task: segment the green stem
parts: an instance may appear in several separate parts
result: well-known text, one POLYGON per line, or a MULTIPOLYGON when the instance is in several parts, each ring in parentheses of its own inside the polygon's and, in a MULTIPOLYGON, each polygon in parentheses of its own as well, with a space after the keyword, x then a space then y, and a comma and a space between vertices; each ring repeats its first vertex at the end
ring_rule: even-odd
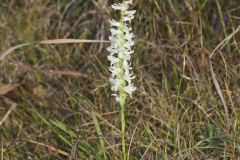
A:
MULTIPOLYGON (((127 97, 125 92, 124 89, 125 85, 126 87, 126 83, 124 79, 124 74, 123 59, 122 58, 118 64, 120 69, 121 67, 121 72, 117 75, 118 79, 123 80, 124 80, 124 83, 120 86, 119 91, 120 104, 121 120, 121 128, 122 146, 122 158, 123 160, 127 160, 125 142, 125 105, 126 97, 127 97)), ((120 39, 123 39, 124 35, 124 20, 123 22, 124 16, 124 12, 121 12, 120 24, 121 24, 119 28, 122 34, 118 35, 119 40, 120 39)), ((123 0, 123 4, 125 1, 126 0, 123 0)), ((123 44, 122 44, 120 45, 125 45, 123 44)), ((121 46, 119 47, 124 47, 122 46, 121 46)))
POLYGON ((122 138, 122 154, 123 160, 126 160, 126 154, 125 139, 125 98, 122 98, 120 102, 121 118, 121 132, 122 136, 121 134, 122 138))

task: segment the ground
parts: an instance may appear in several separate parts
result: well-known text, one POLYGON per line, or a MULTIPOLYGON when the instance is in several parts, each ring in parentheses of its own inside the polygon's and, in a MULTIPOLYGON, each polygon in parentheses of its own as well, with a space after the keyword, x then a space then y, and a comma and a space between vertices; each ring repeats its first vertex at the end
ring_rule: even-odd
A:
MULTIPOLYGON (((103 159, 116 160, 121 159, 121 131, 119 105, 115 101, 110 88, 108 80, 110 75, 107 48, 109 44, 108 40, 109 32, 109 20, 119 16, 110 8, 113 1, 101 0, 20 0, 2 0, 0 4, 0 115, 0 159, 7 160, 63 160, 68 159, 99 160, 103 159), (90 40, 90 43, 60 43, 58 39, 71 39, 90 40), (42 40, 54 40, 53 44, 46 44, 42 40), (95 44, 92 40, 99 40, 95 44)), ((170 160, 193 160, 220 159, 233 160, 239 158, 240 150, 240 92, 239 88, 240 76, 240 2, 236 0, 201 0, 197 1, 189 0, 184 1, 174 0, 135 0, 132 9, 138 10, 132 24, 135 40, 134 53, 132 57, 133 70, 136 77, 134 83, 137 88, 132 97, 128 97, 126 105, 126 146, 129 160, 170 160)))

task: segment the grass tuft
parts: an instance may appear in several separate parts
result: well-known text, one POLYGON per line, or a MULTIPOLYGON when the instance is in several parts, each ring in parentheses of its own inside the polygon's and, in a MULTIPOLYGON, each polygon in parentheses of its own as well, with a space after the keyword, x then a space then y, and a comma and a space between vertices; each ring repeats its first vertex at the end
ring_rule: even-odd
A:
MULTIPOLYGON (((73 1, 62 0, 56 1, 45 0, 31 1, 2 0, 0 4, 0 86, 5 86, 0 88, 0 159, 60 159, 116 160, 121 159, 121 135, 120 124, 121 118, 118 106, 111 94, 108 79, 110 73, 108 69, 107 51, 109 31, 109 19, 115 16, 110 7, 111 1, 73 1)), ((239 0, 228 1, 216 0, 183 1, 173 0, 135 0, 133 8, 137 10, 136 18, 133 22, 133 30, 136 35, 135 39, 136 43, 132 64, 134 72, 137 77, 135 82, 137 89, 132 98, 126 101, 125 116, 125 143, 128 153, 128 160, 208 159, 238 159, 240 142, 240 94, 239 90, 240 70, 239 66, 240 50, 239 21, 240 17, 239 0)))

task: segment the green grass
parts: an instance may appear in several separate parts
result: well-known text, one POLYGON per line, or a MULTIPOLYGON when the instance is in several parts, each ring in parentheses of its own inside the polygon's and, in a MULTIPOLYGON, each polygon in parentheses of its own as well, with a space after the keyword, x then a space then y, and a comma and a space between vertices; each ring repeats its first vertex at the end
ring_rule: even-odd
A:
MULTIPOLYGON (((65 0, 53 1, 47 0, 29 1, 3 0, 0 4, 0 50, 1 54, 9 48, 24 43, 33 44, 16 50, 0 61, 0 86, 8 84, 19 84, 6 94, 0 95, 0 122, 14 103, 18 104, 0 127, 0 159, 7 160, 37 159, 62 160, 68 159, 107 160, 120 160, 122 155, 121 142, 121 119, 118 105, 112 96, 108 81, 109 73, 106 47, 110 44, 104 43, 91 43, 44 45, 34 43, 41 40, 65 38, 86 39, 108 39, 109 33, 109 19, 113 16, 117 16, 110 9, 110 1, 70 1, 65 0), (80 76, 44 74, 47 69, 78 72, 80 76)), ((137 14, 133 24, 133 29, 136 35, 135 53, 133 57, 132 64, 136 78, 135 82, 137 89, 132 99, 127 99, 125 111, 126 120, 125 141, 129 160, 156 160, 218 159, 233 160, 238 158, 240 141, 240 95, 239 90, 240 70, 239 66, 240 54, 240 37, 238 32, 218 50, 212 58, 213 69, 219 88, 216 88, 211 71, 209 57, 214 49, 227 37, 238 28, 240 16, 239 1, 203 0, 196 1, 160 0, 148 0, 144 1, 136 0, 134 4, 137 14), (223 94, 223 100, 219 95, 219 91, 223 94), (222 101, 226 103, 225 109, 222 101)))

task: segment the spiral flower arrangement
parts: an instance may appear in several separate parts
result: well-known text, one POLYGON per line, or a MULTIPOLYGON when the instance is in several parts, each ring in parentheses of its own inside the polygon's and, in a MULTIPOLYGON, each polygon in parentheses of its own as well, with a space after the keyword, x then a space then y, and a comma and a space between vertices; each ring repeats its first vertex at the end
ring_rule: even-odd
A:
POLYGON ((114 93, 111 95, 115 96, 116 101, 120 103, 121 113, 122 137, 122 145, 123 159, 126 160, 126 155, 124 135, 125 129, 125 117, 124 115, 125 103, 127 95, 131 97, 136 88, 132 82, 135 77, 132 72, 132 69, 130 61, 131 59, 131 54, 133 54, 132 46, 134 45, 134 40, 133 42, 134 35, 132 32, 132 28, 130 27, 132 19, 134 18, 135 10, 128 10, 133 1, 131 0, 125 0, 121 3, 117 4, 113 4, 112 7, 115 11, 120 11, 120 21, 112 20, 110 22, 111 30, 111 35, 109 38, 111 45, 107 49, 110 54, 107 59, 110 61, 110 70, 112 74, 109 80, 111 85, 111 89, 114 93))

